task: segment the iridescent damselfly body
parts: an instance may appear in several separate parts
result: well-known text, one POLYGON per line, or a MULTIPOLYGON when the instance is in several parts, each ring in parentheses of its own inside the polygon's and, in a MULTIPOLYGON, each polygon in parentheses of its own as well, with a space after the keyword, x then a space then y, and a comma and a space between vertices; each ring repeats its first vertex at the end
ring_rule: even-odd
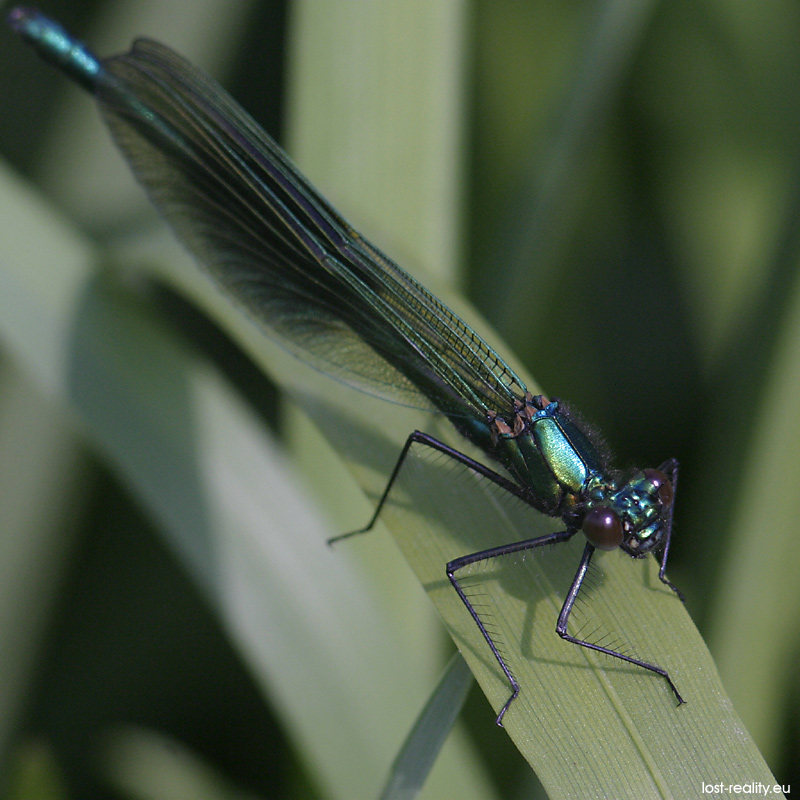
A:
POLYGON ((683 700, 666 669, 569 633, 569 618, 596 550, 620 549, 636 559, 652 553, 660 560, 659 579, 681 597, 666 576, 678 466, 676 460, 625 475, 611 469, 590 434, 560 401, 533 394, 493 348, 446 306, 352 228, 303 177, 281 149, 218 84, 165 46, 140 38, 127 54, 100 60, 60 26, 31 8, 12 9, 8 23, 45 59, 95 96, 113 137, 152 200, 187 247, 223 288, 270 334, 301 359, 359 389, 393 401, 432 409, 446 416, 460 434, 505 470, 501 473, 419 430, 410 433, 368 528, 375 523, 412 448, 427 448, 453 459, 545 515, 563 520, 563 530, 462 556, 446 564, 446 575, 484 638, 509 685, 511 693, 496 717, 499 725, 520 689, 510 666, 497 647, 484 618, 463 587, 463 571, 474 564, 563 542, 582 531, 587 543, 557 620, 556 631, 564 639, 663 676, 680 704, 683 700))

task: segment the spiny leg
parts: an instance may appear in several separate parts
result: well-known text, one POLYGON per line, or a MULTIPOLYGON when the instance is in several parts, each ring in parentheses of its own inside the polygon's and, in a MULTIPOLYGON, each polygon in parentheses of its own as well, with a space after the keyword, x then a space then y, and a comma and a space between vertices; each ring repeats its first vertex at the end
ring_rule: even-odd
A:
POLYGON ((564 639, 574 644, 598 651, 638 666, 660 675, 666 680, 678 701, 679 706, 685 702, 673 682, 667 671, 658 666, 634 657, 625 655, 609 648, 580 639, 568 633, 567 628, 570 614, 587 573, 595 549, 593 545, 587 542, 577 571, 558 618, 556 629, 557 633, 564 639))
POLYGON ((478 612, 467 596, 455 573, 475 563, 496 558, 546 545, 564 542, 571 538, 576 532, 575 530, 567 530, 543 535, 532 539, 495 547, 457 558, 447 564, 447 576, 490 648, 494 656, 510 685, 512 693, 501 709, 495 722, 502 728, 502 720, 506 712, 519 693, 520 688, 507 663, 499 651, 478 612))
MULTIPOLYGON (((368 532, 373 528, 379 517, 407 458, 412 447, 416 444, 438 451, 485 477, 514 495, 525 499, 519 487, 511 481, 490 468, 442 442, 426 433, 419 431, 414 431, 409 435, 399 456, 384 490, 373 514, 366 526, 357 530, 336 536, 328 540, 329 546, 350 537, 368 532)), ((529 504, 529 500, 524 501, 529 504)))
POLYGON ((678 470, 679 466, 677 460, 673 458, 663 463, 659 468, 668 478, 672 487, 673 493, 673 500, 668 510, 668 514, 665 523, 665 531, 664 540, 661 550, 659 575, 659 579, 673 591, 679 598, 683 602, 685 602, 685 595, 666 577, 666 567, 671 540, 673 519, 674 499, 677 490, 678 470))

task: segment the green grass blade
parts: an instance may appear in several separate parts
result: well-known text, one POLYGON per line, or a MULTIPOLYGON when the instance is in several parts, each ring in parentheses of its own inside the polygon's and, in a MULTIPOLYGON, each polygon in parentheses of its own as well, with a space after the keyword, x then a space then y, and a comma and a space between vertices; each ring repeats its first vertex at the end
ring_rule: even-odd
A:
POLYGON ((467 693, 472 684, 472 675, 460 654, 456 653, 452 657, 438 684, 409 734, 393 765, 389 779, 381 796, 382 800, 410 800, 418 795, 452 727, 461 711, 467 693))
MULTIPOLYGON (((324 545, 325 533, 261 425, 217 376, 134 299, 94 278, 89 250, 9 177, 5 182, 4 242, 17 238, 26 246, 3 251, 0 273, 0 333, 4 343, 42 387, 68 404, 82 421, 93 443, 134 489, 206 595, 257 680, 284 721, 304 761, 331 797, 375 796, 402 731, 423 699, 413 672, 402 666, 411 647, 380 613, 345 553, 333 553, 324 545)), ((196 271, 194 282, 205 283, 196 271)))
MULTIPOLYGON (((502 235, 496 238, 491 258, 505 266, 502 290, 488 293, 493 319, 513 321, 505 330, 508 337, 519 335, 522 347, 524 334, 512 324, 536 311, 558 284, 558 259, 572 231, 580 204, 585 200, 583 176, 595 155, 631 64, 632 55, 639 45, 655 5, 651 0, 607 0, 595 5, 579 25, 570 26, 568 39, 560 43, 563 52, 573 51, 564 91, 559 92, 560 104, 554 123, 548 129, 544 156, 533 159, 530 145, 526 150, 526 160, 516 168, 512 196, 502 198, 508 217, 501 225, 502 235), (582 31, 579 42, 572 41, 576 30, 582 31), (548 288, 542 291, 545 280, 548 288)), ((503 39, 494 42, 489 38, 478 45, 487 47, 491 58, 499 59, 497 67, 487 71, 492 78, 499 76, 503 83, 496 90, 516 92, 527 99, 525 82, 509 86, 509 77, 514 74, 514 64, 508 64, 503 72, 503 41, 518 34, 511 27, 521 9, 512 2, 499 12, 490 4, 481 4, 485 14, 499 19, 485 20, 488 28, 502 31, 503 39)), ((507 137, 519 136, 516 121, 511 125, 501 119, 492 133, 496 148, 502 152, 507 137)), ((531 6, 526 11, 535 20, 542 11, 531 6)))
MULTIPOLYGON (((506 719, 506 729, 553 797, 696 797, 704 780, 734 784, 745 780, 775 782, 724 693, 707 650, 683 606, 658 580, 655 560, 636 562, 618 552, 599 557, 603 579, 591 598, 591 619, 602 631, 621 636, 623 645, 670 670, 688 703, 678 709, 669 688, 658 677, 562 642, 554 631, 556 615, 580 554, 580 541, 548 555, 547 564, 536 558, 505 565, 499 578, 489 577, 487 587, 511 666, 524 689, 506 719)), ((509 692, 480 635, 445 578, 444 565, 457 555, 538 534, 554 523, 527 509, 501 502, 491 488, 422 460, 410 485, 404 484, 384 519, 496 710, 505 702, 509 692)), ((393 405, 388 415, 385 403, 318 376, 264 339, 209 287, 169 263, 162 275, 192 295, 292 392, 348 464, 370 497, 378 497, 410 429, 425 429, 447 438, 451 433, 427 415, 393 405)), ((472 323, 476 318, 457 305, 472 323)))
POLYGON ((84 499, 81 487, 86 472, 82 445, 62 411, 49 399, 43 396, 36 385, 12 359, 4 358, 0 365, 0 497, 4 498, 0 506, 0 651, 4 654, 0 662, 0 753, 17 744, 16 727, 36 678, 36 662, 47 633, 63 570, 70 559, 84 499))
POLYGON ((760 413, 752 416, 752 451, 743 474, 724 560, 723 579, 712 610, 711 641, 730 693, 767 757, 777 756, 780 729, 777 723, 792 681, 794 656, 800 631, 800 590, 796 566, 800 557, 800 540, 797 535, 795 506, 786 499, 793 496, 795 464, 800 441, 800 417, 797 410, 797 388, 800 377, 800 294, 796 285, 788 299, 790 309, 760 399, 760 413))
POLYGON ((104 762, 108 765, 109 782, 120 792, 120 796, 146 800, 182 800, 187 797, 196 800, 259 800, 256 796, 235 786, 223 775, 213 769, 194 752, 180 743, 153 730, 134 726, 123 726, 113 732, 105 746, 104 762))
MULTIPOLYGON (((673 594, 658 581, 656 561, 635 562, 618 552, 601 556, 602 577, 590 594, 592 607, 576 619, 622 638, 622 644, 668 668, 688 702, 678 709, 669 688, 658 677, 562 642, 554 631, 556 615, 581 551, 577 540, 540 558, 514 559, 481 573, 497 636, 524 691, 506 715, 506 729, 553 797, 698 797, 702 781, 741 782, 743 777, 773 784, 772 776, 724 694, 707 650, 684 608, 673 594)), ((503 500, 496 492, 447 465, 422 459, 412 464, 385 517, 387 523, 496 710, 507 700, 509 690, 478 631, 444 577, 444 563, 462 553, 542 533, 545 521, 531 510, 503 500)), ((327 392, 322 425, 339 450, 357 462, 361 451, 380 448, 387 435, 387 419, 375 430, 378 407, 371 407, 354 422, 351 401, 339 406, 331 400, 335 392, 327 392)))

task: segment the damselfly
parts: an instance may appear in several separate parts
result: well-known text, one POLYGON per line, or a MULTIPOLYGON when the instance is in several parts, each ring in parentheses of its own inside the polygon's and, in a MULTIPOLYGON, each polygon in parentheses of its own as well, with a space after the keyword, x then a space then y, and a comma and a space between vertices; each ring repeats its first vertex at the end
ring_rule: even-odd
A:
POLYGON ((18 8, 10 12, 9 23, 42 56, 95 96, 114 138, 141 183, 181 239, 224 290, 231 294, 264 328, 297 356, 363 391, 441 412, 463 436, 506 470, 504 475, 419 430, 410 434, 368 528, 376 521, 411 448, 420 447, 437 451, 469 468, 544 514, 562 519, 564 530, 458 557, 446 565, 447 577, 485 639, 512 690, 496 719, 499 725, 520 688, 507 661, 499 651, 480 612, 470 600, 459 575, 472 564, 565 541, 582 531, 587 542, 555 627, 563 639, 642 667, 665 678, 680 704, 683 700, 666 669, 568 633, 569 618, 595 551, 620 548, 635 559, 652 553, 660 559, 659 579, 681 596, 666 576, 678 466, 675 459, 625 476, 610 469, 592 437, 558 400, 532 395, 517 375, 488 344, 446 306, 353 229, 310 185, 278 146, 219 85, 168 48, 149 39, 138 39, 129 53, 101 60, 57 24, 34 10, 18 8))

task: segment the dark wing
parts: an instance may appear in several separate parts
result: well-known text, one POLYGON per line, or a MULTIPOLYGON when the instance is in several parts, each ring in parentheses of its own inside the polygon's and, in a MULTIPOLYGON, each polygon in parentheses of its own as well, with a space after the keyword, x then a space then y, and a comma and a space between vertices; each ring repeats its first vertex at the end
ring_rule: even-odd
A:
POLYGON ((511 412, 514 398, 523 397, 526 387, 496 353, 455 314, 349 226, 300 174, 283 151, 217 83, 162 44, 138 39, 130 53, 101 61, 107 73, 98 80, 95 92, 114 136, 151 198, 195 256, 258 323, 301 359, 357 388, 408 405, 438 409, 450 415, 485 419, 485 411, 511 412))

